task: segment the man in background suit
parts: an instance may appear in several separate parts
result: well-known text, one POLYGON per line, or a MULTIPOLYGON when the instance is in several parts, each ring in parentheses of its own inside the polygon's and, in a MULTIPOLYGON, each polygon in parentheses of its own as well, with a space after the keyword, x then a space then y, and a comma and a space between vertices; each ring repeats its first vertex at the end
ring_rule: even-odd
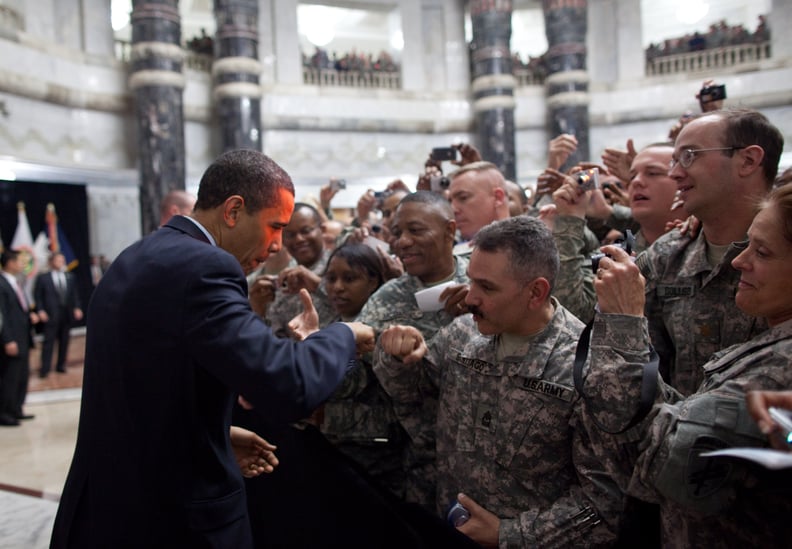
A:
POLYGON ((43 324, 43 342, 41 356, 40 378, 46 378, 50 370, 55 343, 58 342, 58 352, 56 366, 56 371, 65 373, 70 329, 72 322, 79 322, 83 316, 76 282, 72 274, 65 272, 65 256, 59 252, 53 252, 49 259, 49 272, 40 274, 37 278, 34 293, 36 307, 40 320, 43 324))
MULTIPOLYGON (((248 549, 252 544, 243 479, 228 440, 232 406, 241 392, 260 414, 285 423, 304 417, 331 395, 354 362, 356 353, 374 349, 374 330, 359 323, 335 323, 299 342, 277 338, 248 304, 246 275, 281 247, 281 232, 290 220, 294 203, 294 187, 288 174, 268 157, 257 151, 241 150, 224 153, 207 170, 201 179, 195 211, 188 217, 175 216, 161 228, 124 250, 113 262, 95 290, 87 312, 87 340, 81 412, 75 453, 55 520, 51 547, 208 547, 248 549)), ((308 300, 302 322, 317 314, 308 300)))
POLYGON ((29 372, 28 354, 32 343, 31 325, 38 322, 38 315, 31 311, 23 291, 16 278, 22 273, 23 265, 17 251, 5 250, 0 256, 0 315, 3 321, 0 331, 0 426, 18 426, 20 420, 33 418, 33 416, 24 414, 22 408, 27 391, 29 372))

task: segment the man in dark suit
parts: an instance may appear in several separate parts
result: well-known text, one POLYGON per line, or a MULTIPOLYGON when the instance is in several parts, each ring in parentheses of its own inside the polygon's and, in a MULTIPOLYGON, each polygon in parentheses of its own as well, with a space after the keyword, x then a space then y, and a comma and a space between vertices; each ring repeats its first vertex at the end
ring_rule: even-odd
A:
MULTIPOLYGON (((298 342, 277 338, 249 305, 245 275, 281 248, 281 231, 290 222, 295 192, 290 178, 276 163, 256 150, 225 152, 208 168, 200 182, 195 210, 190 217, 176 216, 163 227, 127 248, 115 259, 94 292, 86 315, 88 320, 82 404, 76 449, 54 526, 51 547, 232 547, 242 549, 252 546, 243 479, 228 442, 232 405, 240 393, 261 413, 282 423, 306 416, 335 390, 358 352, 373 349, 374 330, 359 323, 336 323, 298 342)), ((315 318, 311 307, 303 315, 315 318)))
POLYGON ((23 414, 22 407, 26 396, 29 373, 29 350, 32 344, 31 324, 38 322, 38 316, 30 309, 23 291, 16 278, 22 273, 23 265, 17 251, 5 250, 0 257, 0 316, 3 320, 0 332, 0 394, 0 426, 17 426, 20 419, 32 419, 34 416, 23 414))
POLYGON ((41 365, 39 373, 39 378, 45 378, 50 371, 55 343, 59 343, 56 367, 57 372, 65 372, 70 328, 74 321, 81 321, 83 314, 81 308, 78 290, 73 275, 64 271, 65 263, 65 256, 59 252, 53 252, 49 259, 49 272, 40 274, 37 278, 34 293, 37 312, 43 327, 43 342, 41 354, 41 365))

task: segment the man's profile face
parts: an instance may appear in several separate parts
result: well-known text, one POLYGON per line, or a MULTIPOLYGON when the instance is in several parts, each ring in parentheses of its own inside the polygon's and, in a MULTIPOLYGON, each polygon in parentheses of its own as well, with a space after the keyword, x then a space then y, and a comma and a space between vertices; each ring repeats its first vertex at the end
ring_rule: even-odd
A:
POLYGON ((291 218, 283 233, 283 242, 289 253, 300 265, 310 267, 316 263, 321 256, 324 246, 324 241, 322 237, 321 221, 317 218, 312 210, 305 208, 301 208, 292 214, 291 218))
POLYGON ((392 237, 391 243, 392 249, 402 262, 407 273, 420 279, 426 283, 437 282, 450 274, 445 271, 448 264, 447 260, 452 255, 453 237, 449 228, 450 221, 443 218, 437 210, 428 204, 410 202, 401 204, 394 215, 391 227, 392 237))
POLYGON ((281 248, 282 232, 289 222, 294 206, 294 197, 287 189, 278 189, 278 201, 273 206, 264 208, 250 215, 243 207, 238 217, 237 223, 224 242, 218 243, 221 247, 236 257, 246 274, 252 273, 270 254, 279 252, 281 248))
POLYGON ((465 301, 472 313, 479 331, 484 335, 491 335, 503 333, 520 334, 522 322, 531 312, 528 307, 527 291, 522 282, 517 280, 513 274, 508 256, 504 251, 486 252, 475 248, 470 259, 467 273, 470 281, 468 294, 465 301))

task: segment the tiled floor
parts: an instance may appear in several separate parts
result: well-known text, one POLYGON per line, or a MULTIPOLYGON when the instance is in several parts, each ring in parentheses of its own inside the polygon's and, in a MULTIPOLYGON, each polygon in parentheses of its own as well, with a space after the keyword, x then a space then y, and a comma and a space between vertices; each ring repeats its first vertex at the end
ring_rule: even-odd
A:
POLYGON ((80 385, 82 378, 82 359, 84 351, 84 338, 81 334, 73 336, 69 354, 68 370, 66 374, 51 373, 44 381, 38 378, 38 352, 31 353, 31 377, 25 412, 36 416, 33 420, 23 421, 20 427, 0 427, 0 549, 42 549, 48 547, 51 529, 57 507, 57 500, 61 492, 71 460, 76 439, 80 402, 80 385))

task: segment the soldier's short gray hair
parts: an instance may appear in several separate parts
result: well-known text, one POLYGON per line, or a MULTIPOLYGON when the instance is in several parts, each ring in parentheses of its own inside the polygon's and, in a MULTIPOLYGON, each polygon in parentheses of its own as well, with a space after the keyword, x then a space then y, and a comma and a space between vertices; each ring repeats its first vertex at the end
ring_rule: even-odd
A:
POLYGON ((558 251, 551 232, 544 223, 536 218, 527 216, 517 216, 491 223, 480 230, 472 240, 476 248, 488 253, 505 252, 509 259, 511 269, 515 277, 526 283, 539 277, 545 278, 549 283, 552 291, 559 268, 560 261, 558 251))

